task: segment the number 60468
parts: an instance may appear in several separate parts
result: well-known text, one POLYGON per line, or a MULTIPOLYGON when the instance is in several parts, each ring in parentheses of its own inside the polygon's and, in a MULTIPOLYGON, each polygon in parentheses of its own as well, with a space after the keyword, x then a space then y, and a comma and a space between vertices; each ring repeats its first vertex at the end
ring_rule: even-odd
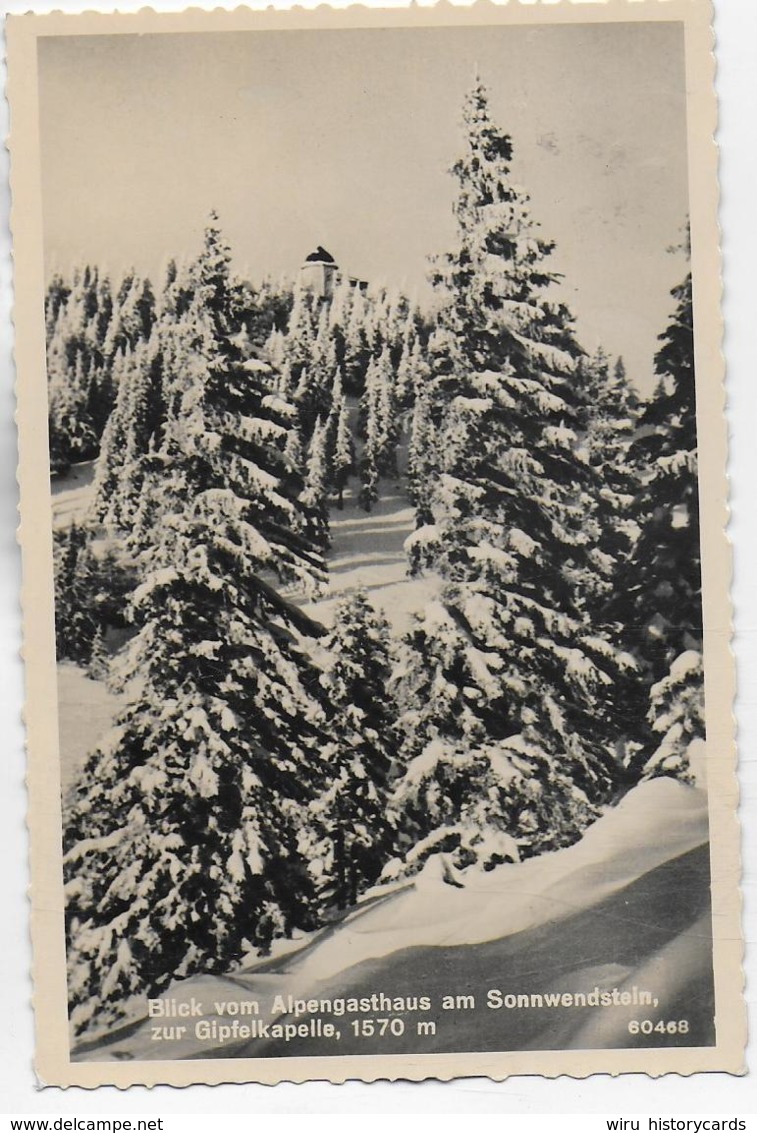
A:
POLYGON ((634 1035, 638 1034, 649 1035, 655 1033, 672 1035, 679 1034, 687 1034, 689 1031, 689 1024, 688 1020, 677 1020, 666 1021, 662 1020, 655 1022, 652 1020, 647 1019, 645 1020, 631 1020, 628 1025, 629 1032, 634 1035))

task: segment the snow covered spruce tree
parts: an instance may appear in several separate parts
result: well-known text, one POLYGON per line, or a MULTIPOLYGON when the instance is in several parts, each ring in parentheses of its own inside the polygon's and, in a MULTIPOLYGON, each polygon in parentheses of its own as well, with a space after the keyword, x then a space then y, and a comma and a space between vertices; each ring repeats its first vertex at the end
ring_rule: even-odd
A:
POLYGON ((388 783, 392 766, 391 754, 395 712, 387 690, 392 669, 389 625, 382 612, 376 611, 362 591, 342 597, 335 610, 333 631, 322 641, 328 668, 323 680, 339 722, 329 755, 329 784, 312 808, 311 825, 322 845, 314 852, 315 872, 322 903, 342 909, 354 903, 358 895, 377 880, 395 836, 387 812, 388 783))
POLYGON ((301 482, 283 452, 294 411, 276 396, 269 374, 241 366, 228 334, 229 252, 212 223, 195 270, 196 296, 178 326, 191 343, 187 365, 172 376, 163 446, 163 499, 144 559, 144 577, 132 600, 138 630, 122 663, 130 699, 114 728, 91 757, 66 820, 65 859, 72 1023, 76 1033, 105 1027, 119 1018, 130 995, 156 994, 174 979, 199 971, 226 971, 250 951, 266 949, 274 937, 313 925, 314 887, 302 851, 303 819, 326 775, 320 753, 328 747, 327 694, 301 640, 322 630, 281 597, 271 582, 276 577, 307 592, 317 589, 323 578, 322 559, 305 534, 310 520, 300 502, 301 482))
POLYGON ((378 489, 379 479, 375 456, 375 449, 370 440, 364 445, 360 460, 359 473, 361 485, 358 495, 359 505, 369 514, 378 500, 378 489))
POLYGON ((104 431, 95 476, 91 518, 107 527, 128 530, 139 506, 144 481, 145 459, 149 452, 159 447, 165 414, 163 388, 164 346, 162 333, 165 323, 158 323, 148 343, 140 343, 133 351, 119 352, 112 365, 118 391, 115 405, 104 431))
POLYGON ((55 340, 47 347, 48 398, 48 420, 50 467, 52 474, 66 473, 72 463, 91 458, 96 451, 97 440, 93 423, 87 407, 87 389, 80 355, 72 366, 68 361, 64 348, 55 340))
POLYGON ((51 281, 45 303, 49 390, 49 421, 51 470, 55 473, 65 472, 72 463, 89 459, 97 455, 99 442, 114 405, 117 392, 117 376, 113 371, 113 358, 134 348, 149 337, 154 317, 154 299, 149 281, 136 279, 133 273, 127 274, 114 296, 109 278, 90 266, 75 269, 70 283, 55 275, 51 281))
POLYGON ((379 497, 379 480, 382 475, 397 477, 397 451, 400 429, 394 395, 394 373, 388 346, 384 346, 377 357, 371 357, 366 374, 364 391, 360 401, 358 422, 364 441, 360 464, 360 475, 362 486, 359 496, 360 505, 369 512, 379 497))
POLYGON ((95 680, 106 680, 109 672, 109 655, 105 642, 105 638, 102 626, 98 626, 92 642, 91 653, 87 668, 88 675, 95 680))
POLYGON ((424 366, 421 348, 412 328, 408 325, 402 345, 396 376, 395 387, 395 395, 397 407, 402 411, 412 407, 417 391, 423 380, 422 371, 424 366))
POLYGON ((344 492, 355 465, 355 453, 346 399, 343 394, 335 405, 338 409, 334 439, 333 464, 333 486, 336 497, 336 506, 341 511, 344 506, 344 492))
POLYGON ((87 544, 87 530, 73 522, 66 530, 54 532, 54 559, 56 654, 59 662, 67 658, 83 665, 89 660, 98 626, 92 607, 93 577, 93 560, 87 544))
POLYGON ((369 305, 362 291, 356 288, 350 299, 349 314, 344 331, 344 365, 345 393, 359 396, 364 387, 366 373, 371 354, 368 343, 367 328, 369 312, 369 305))
POLYGON ((102 353, 103 321, 100 315, 101 287, 97 270, 87 266, 75 270, 70 284, 66 285, 60 277, 53 277, 46 300, 46 325, 48 392, 48 413, 51 473, 65 472, 72 463, 90 459, 96 454, 99 435, 95 418, 99 395, 103 357, 102 353))
POLYGON ((597 475, 598 485, 593 497, 599 529, 598 553, 605 556, 603 568, 596 571, 592 612, 594 618, 603 622, 608 601, 616 594, 619 583, 619 572, 626 560, 638 530, 633 516, 634 496, 638 486, 637 475, 629 455, 634 434, 637 411, 637 397, 628 383, 622 363, 611 370, 608 355, 600 348, 594 355, 580 359, 575 382, 583 398, 581 446, 587 461, 597 475))
POLYGON ((459 242, 454 252, 437 260, 433 278, 441 298, 435 371, 429 387, 435 415, 437 484, 428 504, 431 520, 407 540, 411 560, 428 563, 448 581, 438 601, 430 601, 411 633, 399 693, 404 703, 405 771, 394 792, 400 830, 412 835, 398 843, 407 863, 417 863, 434 850, 448 850, 460 866, 476 862, 486 868, 506 858, 532 854, 573 841, 617 786, 619 773, 613 754, 614 726, 608 696, 624 659, 587 615, 584 593, 605 561, 597 552, 596 479, 578 444, 580 397, 574 381, 580 352, 566 308, 549 300, 551 245, 543 239, 529 213, 528 199, 511 178, 512 141, 491 123, 486 90, 478 81, 463 105, 467 149, 453 169, 460 188, 455 205, 459 242))
POLYGON ((418 388, 413 409, 411 421, 406 473, 408 495, 415 507, 418 526, 423 527, 433 522, 429 501, 433 490, 433 471, 435 466, 436 452, 433 423, 431 419, 429 390, 425 384, 418 388))
MULTIPOLYGON (((616 598, 625 585, 626 564, 639 531, 635 510, 635 497, 639 487, 638 471, 631 456, 638 412, 638 397, 628 382, 621 358, 611 370, 609 358, 601 348, 593 356, 582 359, 577 380, 583 395, 584 417, 582 448, 589 463, 598 476, 598 488, 593 498, 599 530, 596 552, 602 559, 602 569, 597 570, 585 594, 586 608, 596 625, 603 626, 617 645, 628 645, 623 624, 615 612, 616 598)), ((626 668, 613 685, 608 706, 616 723, 618 756, 631 779, 639 720, 636 692, 640 675, 639 667, 626 668)))
POLYGON ((331 475, 328 446, 327 423, 318 418, 315 425, 308 450, 305 480, 302 496, 302 503, 307 507, 312 520, 310 536, 314 545, 326 550, 330 542, 328 503, 331 475))
MULTIPOLYGON (((136 516, 143 507, 143 495, 155 453, 160 447, 166 410, 164 386, 168 381, 168 374, 188 364, 177 327, 190 309, 196 289, 196 264, 177 265, 172 259, 166 266, 164 284, 156 305, 145 306, 144 295, 141 300, 142 313, 138 318, 139 306, 131 299, 137 283, 124 284, 118 294, 125 293, 123 308, 116 308, 109 333, 114 351, 110 364, 113 382, 116 391, 115 404, 104 431, 97 465, 90 519, 112 530, 133 531, 136 516), (135 333, 139 325, 150 336, 146 339, 135 333)), ((235 316, 229 323, 238 337, 243 326, 245 289, 239 282, 230 280, 227 307, 235 316)))
POLYGON ((326 423, 326 445, 329 474, 329 485, 337 508, 342 511, 344 504, 344 492, 355 463, 355 457, 349 410, 343 388, 341 373, 337 368, 334 374, 331 397, 331 410, 326 423))
POLYGON ((661 345, 654 362, 659 383, 650 399, 641 407, 630 455, 639 475, 640 487, 633 511, 640 532, 625 565, 612 612, 625 627, 626 644, 640 660, 640 678, 631 684, 626 693, 635 713, 639 751, 634 765, 646 774, 671 773, 687 775, 686 750, 693 739, 704 738, 702 655, 703 638, 693 321, 692 282, 690 273, 672 293, 676 306, 669 325, 660 337, 661 345))

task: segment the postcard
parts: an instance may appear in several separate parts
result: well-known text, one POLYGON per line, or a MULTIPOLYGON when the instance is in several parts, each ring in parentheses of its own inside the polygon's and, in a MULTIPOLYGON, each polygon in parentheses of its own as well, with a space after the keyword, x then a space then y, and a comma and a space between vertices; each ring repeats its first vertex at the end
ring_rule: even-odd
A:
POLYGON ((701 0, 405 8, 9 16, 8 24, 14 257, 37 1072, 43 1084, 79 1086, 614 1073, 745 1072, 726 490, 711 6, 701 0))

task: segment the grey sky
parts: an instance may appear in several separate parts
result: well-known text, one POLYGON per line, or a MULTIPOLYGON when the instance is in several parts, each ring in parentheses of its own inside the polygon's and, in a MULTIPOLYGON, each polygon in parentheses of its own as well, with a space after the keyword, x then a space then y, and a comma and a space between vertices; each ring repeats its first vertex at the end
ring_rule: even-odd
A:
POLYGON ((553 266, 565 274, 564 296, 577 315, 579 336, 590 350, 601 342, 611 354, 623 353, 634 381, 649 390, 653 353, 672 306, 668 292, 686 270, 680 258, 665 253, 679 239, 688 208, 683 41, 680 24, 634 24, 564 26, 268 32, 53 38, 39 40, 43 199, 47 266, 65 269, 79 260, 100 263, 116 275, 130 264, 156 279, 167 256, 196 252, 209 208, 216 207, 238 262, 254 278, 295 272, 306 253, 323 243, 350 274, 398 285, 425 299, 426 255, 449 247, 454 231, 451 209, 455 183, 446 172, 461 150, 460 105, 477 65, 491 92, 493 117, 514 138, 514 173, 528 191, 545 235, 558 241, 553 266))

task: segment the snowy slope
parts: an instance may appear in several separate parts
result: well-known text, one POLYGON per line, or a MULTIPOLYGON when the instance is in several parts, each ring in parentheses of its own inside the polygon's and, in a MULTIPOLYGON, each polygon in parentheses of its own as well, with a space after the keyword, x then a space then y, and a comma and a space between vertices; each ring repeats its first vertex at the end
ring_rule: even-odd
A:
POLYGON ((316 619, 328 625, 332 622, 334 609, 340 596, 350 590, 365 589, 375 607, 383 609, 395 635, 401 635, 409 627, 411 619, 440 588, 441 582, 435 575, 411 580, 407 575, 408 562, 403 543, 415 528, 415 513, 413 507, 395 486, 382 482, 380 500, 369 514, 358 506, 352 492, 345 493, 345 506, 343 512, 333 508, 330 514, 331 547, 327 556, 329 572, 329 593, 321 600, 310 604, 305 608, 316 619))
POLYGON ((112 726, 114 719, 122 704, 122 699, 108 691, 103 682, 93 680, 80 668, 69 661, 58 666, 57 674, 59 709, 58 725, 59 729, 61 784, 64 799, 75 782, 89 754, 112 726))
MULTIPOLYGON (((377 607, 383 608, 396 634, 401 634, 408 628, 412 616, 440 589, 440 580, 435 576, 413 579, 407 577, 407 559, 403 544, 415 527, 415 510, 397 486, 382 481, 380 499, 369 514, 358 506, 354 488, 345 492, 344 509, 331 508, 330 519, 332 544, 327 555, 329 574, 329 592, 321 601, 308 603, 304 608, 314 617, 327 625, 331 624, 336 603, 342 594, 359 589, 367 590, 377 607)), ((65 476, 52 478, 51 486, 54 529, 64 528, 74 522, 83 522, 91 500, 96 460, 72 466, 65 476)))
MULTIPOLYGON (((476 993, 477 1003, 497 971, 501 980, 519 980, 518 988, 539 990, 631 986, 665 989, 677 1011, 676 991, 696 985, 703 1042, 709 1025, 709 956, 707 812, 705 793, 663 777, 640 785, 595 823, 577 845, 538 858, 466 878, 464 889, 448 885, 433 860, 413 882, 382 894, 369 895, 343 921, 317 933, 299 949, 223 977, 197 977, 174 985, 168 994, 183 1002, 194 996, 202 1002, 259 999, 264 1012, 278 993, 303 998, 367 994, 368 989, 396 994, 443 991, 476 993)), ((547 1021, 560 1044, 572 1045, 585 1030, 587 1045, 628 1044, 627 1016, 553 1013, 547 1021)), ((497 1019, 511 1030, 492 1034, 493 1049, 525 1041, 523 1028, 535 1028, 533 1041, 549 1046, 549 1035, 537 1039, 539 1017, 476 1011, 469 1027, 438 1035, 437 1050, 451 1041, 461 1049, 476 1049, 485 1026, 497 1019)), ((155 1047, 147 1024, 128 1027, 107 1044, 82 1047, 78 1056, 87 1059, 176 1057, 178 1053, 155 1047)), ((191 1036, 182 1042, 180 1057, 295 1053, 293 1046, 277 1051, 259 1039, 238 1050, 218 1049, 191 1036)), ((337 1053, 333 1048, 316 1048, 310 1039, 299 1044, 296 1054, 337 1053)))
POLYGON ((338 934, 289 968, 307 980, 329 978, 343 969, 345 953, 353 964, 407 947, 472 944, 515 933, 575 912, 603 900, 643 874, 703 843, 708 838, 705 796, 669 778, 642 783, 615 808, 593 825, 576 845, 516 864, 505 864, 488 873, 470 871, 463 889, 448 885, 443 881, 441 855, 434 855, 413 885, 396 893, 388 904, 357 911, 344 922, 338 934))
MULTIPOLYGON (((351 492, 346 492, 344 511, 334 509, 331 516, 332 544, 329 554, 329 591, 320 601, 308 603, 304 608, 319 621, 330 626, 337 602, 344 593, 365 588, 375 606, 383 609, 395 634, 400 635, 408 628, 411 618, 439 589, 441 582, 436 576, 413 579, 407 577, 407 561, 403 546, 414 525, 414 511, 399 492, 386 486, 381 489, 386 493, 369 515, 359 508, 351 492)), ((67 791, 87 756, 111 727, 124 699, 108 692, 102 682, 91 680, 82 669, 70 663, 58 665, 59 725, 63 787, 67 791)), ((83 520, 89 502, 94 462, 74 466, 66 477, 54 480, 53 507, 56 527, 83 520)))

